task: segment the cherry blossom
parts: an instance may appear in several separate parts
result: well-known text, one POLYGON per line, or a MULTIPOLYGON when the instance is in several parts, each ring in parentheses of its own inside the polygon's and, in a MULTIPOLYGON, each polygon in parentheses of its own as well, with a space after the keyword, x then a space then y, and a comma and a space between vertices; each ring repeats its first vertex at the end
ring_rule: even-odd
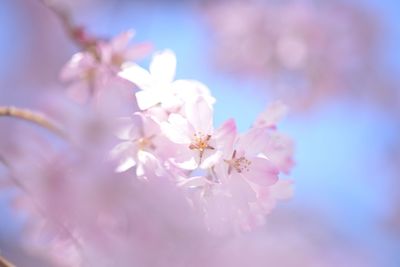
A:
POLYGON ((121 128, 118 132, 117 135, 123 142, 117 145, 111 152, 114 158, 118 158, 120 161, 117 171, 125 171, 136 165, 136 173, 137 177, 142 177, 146 175, 152 174, 152 172, 161 172, 161 160, 156 156, 160 135, 160 129, 158 124, 150 117, 136 112, 131 118, 120 118, 121 128))
POLYGON ((321 2, 310 0, 266 1, 250 0, 244 1, 240 0, 226 1, 208 1, 203 10, 214 40, 210 56, 217 69, 238 76, 254 78, 265 83, 260 88, 266 89, 271 95, 288 103, 293 107, 303 110, 327 100, 331 97, 344 96, 359 100, 362 95, 378 104, 385 98, 386 107, 393 106, 397 91, 393 90, 398 82, 396 78, 388 74, 390 67, 382 63, 380 53, 381 42, 385 37, 380 29, 384 26, 377 13, 366 5, 357 5, 352 2, 328 0, 321 2), (360 81, 363 85, 360 90, 360 81))
POLYGON ((120 34, 108 42, 103 40, 98 40, 94 46, 88 47, 86 51, 79 52, 72 56, 71 60, 65 65, 60 74, 60 80, 71 83, 68 90, 69 95, 74 99, 80 102, 87 102, 90 97, 96 97, 100 93, 105 90, 123 85, 128 88, 132 88, 132 86, 116 75, 123 64, 130 61, 134 61, 142 58, 148 53, 151 48, 149 44, 142 44, 129 46, 129 42, 134 36, 134 31, 131 30, 120 34))
POLYGON ((202 164, 204 168, 212 163, 209 161, 215 161, 215 159, 218 155, 215 146, 215 142, 213 124, 213 112, 211 107, 204 98, 200 97, 192 103, 186 103, 184 107, 184 113, 186 117, 176 113, 172 113, 169 117, 167 122, 162 122, 161 127, 165 135, 173 142, 182 145, 178 156, 173 160, 183 168, 194 169, 202 164))
POLYGON ((288 198, 292 192, 292 180, 280 178, 281 173, 289 173, 293 164, 293 141, 278 131, 277 124, 287 111, 282 103, 275 103, 259 116, 251 128, 245 133, 238 133, 234 118, 218 127, 214 126, 214 98, 206 85, 194 80, 175 79, 177 59, 174 52, 167 50, 155 53, 148 71, 130 60, 137 60, 147 50, 147 46, 129 46, 128 42, 133 36, 133 32, 126 32, 106 42, 99 40, 85 51, 75 54, 63 69, 61 79, 73 82, 68 93, 76 93, 80 103, 58 94, 43 96, 39 105, 50 119, 60 125, 61 139, 56 141, 27 131, 30 138, 10 137, 10 153, 0 154, 0 163, 5 162, 8 173, 1 172, 1 186, 15 186, 19 191, 14 201, 19 210, 26 212, 26 244, 38 254, 44 255, 53 266, 165 266, 165 262, 171 262, 171 266, 217 266, 218 252, 212 249, 216 243, 222 248, 225 239, 220 236, 249 231, 262 224, 278 201, 288 198))
POLYGON ((180 186, 188 189, 193 198, 196 205, 204 214, 206 223, 211 230, 224 233, 232 231, 236 232, 245 230, 247 231, 263 223, 265 215, 271 212, 277 201, 290 197, 292 190, 292 180, 282 180, 278 177, 280 172, 288 173, 292 166, 290 161, 293 150, 290 138, 282 141, 274 137, 282 135, 276 129, 276 124, 281 116, 284 107, 280 104, 273 104, 263 115, 264 120, 257 119, 255 125, 244 134, 238 134, 236 128, 234 120, 227 121, 215 132, 215 148, 220 153, 209 166, 205 174, 184 179, 179 182, 180 186))

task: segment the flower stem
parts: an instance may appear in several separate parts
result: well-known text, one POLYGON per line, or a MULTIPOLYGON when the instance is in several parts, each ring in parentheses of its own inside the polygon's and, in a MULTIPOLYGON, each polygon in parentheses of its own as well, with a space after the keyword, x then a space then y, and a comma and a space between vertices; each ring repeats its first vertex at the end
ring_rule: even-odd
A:
POLYGON ((27 109, 24 109, 11 106, 0 106, 0 117, 3 116, 8 117, 12 117, 20 119, 31 122, 49 130, 61 137, 65 139, 65 135, 60 126, 56 125, 58 124, 54 122, 51 119, 47 118, 44 114, 27 109))

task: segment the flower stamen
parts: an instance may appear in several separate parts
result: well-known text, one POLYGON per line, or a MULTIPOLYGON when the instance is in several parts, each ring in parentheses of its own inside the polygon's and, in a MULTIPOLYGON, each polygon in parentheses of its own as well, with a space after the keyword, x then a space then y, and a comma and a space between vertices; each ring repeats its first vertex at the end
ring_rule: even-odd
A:
POLYGON ((152 136, 148 137, 142 137, 134 140, 138 145, 139 150, 153 150, 155 149, 155 145, 154 145, 152 140, 154 137, 155 136, 152 136))
POLYGON ((228 165, 228 174, 231 174, 232 170, 234 169, 236 172, 241 173, 244 171, 248 172, 250 170, 250 166, 252 162, 243 156, 236 158, 236 150, 234 150, 232 156, 233 157, 229 160, 224 160, 228 165))
POLYGON ((205 137, 202 133, 198 132, 200 133, 194 134, 194 138, 193 142, 189 145, 189 149, 194 150, 198 150, 200 154, 200 163, 202 159, 205 151, 205 150, 210 149, 210 150, 214 150, 215 148, 209 145, 208 141, 209 142, 212 136, 210 135, 206 135, 205 137))

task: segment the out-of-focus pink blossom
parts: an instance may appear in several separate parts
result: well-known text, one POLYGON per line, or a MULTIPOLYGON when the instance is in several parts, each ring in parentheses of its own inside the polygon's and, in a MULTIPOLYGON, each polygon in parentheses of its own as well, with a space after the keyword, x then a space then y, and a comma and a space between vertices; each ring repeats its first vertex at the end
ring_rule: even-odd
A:
POLYGON ((134 115, 134 119, 120 118, 125 124, 124 129, 118 133, 121 142, 112 151, 112 158, 119 161, 117 171, 126 171, 134 166, 137 177, 147 178, 156 177, 174 182, 181 188, 188 191, 187 198, 203 215, 209 229, 227 233, 234 231, 250 230, 264 221, 264 216, 271 211, 276 201, 288 196, 291 191, 292 182, 279 181, 279 172, 288 173, 292 166, 293 146, 292 141, 277 131, 277 124, 286 112, 286 107, 279 102, 275 103, 259 116, 248 133, 241 135, 237 133, 234 120, 229 120, 215 131, 213 123, 213 105, 215 101, 207 87, 196 81, 184 80, 174 81, 176 62, 175 54, 169 49, 154 55, 149 72, 136 64, 128 65, 119 73, 120 77, 127 79, 137 85, 140 90, 136 95, 138 105, 141 110, 134 115))
POLYGON ((384 39, 380 31, 381 25, 373 11, 365 7, 344 1, 330 1, 318 2, 309 0, 303 1, 292 0, 288 1, 210 1, 204 10, 216 43, 211 52, 217 69, 234 74, 261 80, 270 94, 297 108, 306 108, 332 97, 341 96, 361 99, 360 95, 379 103, 385 101, 387 107, 397 103, 394 99, 397 93, 394 89, 397 80, 381 70, 387 69, 380 54, 380 41, 384 39))
POLYGON ((27 244, 38 253, 47 256, 51 264, 57 266, 165 266, 167 261, 170 266, 215 266, 224 243, 223 236, 253 229, 263 223, 267 214, 274 208, 276 202, 291 195, 292 181, 280 180, 279 173, 290 171, 293 148, 291 141, 278 133, 276 125, 285 112, 285 107, 277 102, 260 116, 246 134, 238 134, 234 120, 229 120, 218 128, 214 128, 213 107, 215 100, 207 87, 198 81, 186 80, 174 80, 176 63, 175 53, 168 50, 155 55, 148 71, 134 64, 123 63, 138 56, 138 50, 126 48, 132 33, 125 33, 107 43, 99 41, 93 49, 76 54, 64 70, 63 78, 75 81, 82 100, 91 96, 96 104, 80 105, 61 96, 44 97, 42 106, 49 118, 62 124, 62 139, 54 143, 34 134, 22 140, 11 138, 10 151, 3 160, 9 169, 11 180, 19 191, 14 205, 27 213, 27 244), (132 81, 139 89, 135 100, 132 81), (83 87, 89 83, 92 87, 83 87))
POLYGON ((161 168, 162 161, 158 158, 157 151, 163 146, 159 143, 164 140, 160 140, 160 128, 158 123, 154 119, 149 116, 146 116, 140 113, 136 113, 130 118, 120 118, 121 127, 117 134, 117 137, 124 141, 117 145, 111 152, 114 158, 118 158, 120 161, 117 171, 126 171, 132 167, 136 167, 136 177, 142 177, 148 175, 153 175, 157 173, 160 175, 162 174, 162 166, 161 168))
POLYGON ((288 110, 287 106, 280 102, 275 102, 271 104, 270 104, 265 111, 260 114, 255 121, 254 126, 259 127, 267 127, 276 128, 277 123, 284 117, 288 114, 288 110))
POLYGON ((89 47, 87 51, 83 51, 75 54, 62 70, 60 75, 60 79, 65 82, 69 82, 68 94, 74 99, 80 102, 86 102, 91 98, 97 98, 104 90, 118 90, 114 87, 121 87, 121 84, 125 84, 125 90, 132 90, 132 85, 116 75, 120 71, 123 64, 129 62, 138 60, 144 57, 150 51, 150 45, 146 44, 142 44, 131 46, 128 44, 134 35, 134 31, 127 31, 117 36, 109 41, 98 40, 93 47, 89 47))

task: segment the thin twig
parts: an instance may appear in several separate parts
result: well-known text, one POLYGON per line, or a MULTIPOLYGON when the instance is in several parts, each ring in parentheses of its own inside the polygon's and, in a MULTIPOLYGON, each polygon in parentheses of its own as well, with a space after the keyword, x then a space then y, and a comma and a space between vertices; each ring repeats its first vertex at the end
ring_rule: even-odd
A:
POLYGON ((72 18, 68 11, 64 8, 62 8, 59 4, 57 5, 54 0, 37 0, 56 15, 60 21, 65 31, 68 35, 71 40, 83 50, 89 50, 97 44, 97 40, 89 35, 87 33, 83 27, 79 26, 74 23, 72 18))
POLYGON ((4 166, 9 167, 10 167, 8 163, 2 155, 0 153, 0 164, 1 162, 4 166))
POLYGON ((4 258, 5 257, 0 256, 0 267, 14 267, 16 266, 12 264, 4 258))
POLYGON ((51 131, 59 136, 65 139, 65 135, 61 128, 58 124, 54 122, 43 114, 32 110, 19 108, 11 106, 0 106, 0 117, 3 116, 13 117, 34 123, 51 131))

